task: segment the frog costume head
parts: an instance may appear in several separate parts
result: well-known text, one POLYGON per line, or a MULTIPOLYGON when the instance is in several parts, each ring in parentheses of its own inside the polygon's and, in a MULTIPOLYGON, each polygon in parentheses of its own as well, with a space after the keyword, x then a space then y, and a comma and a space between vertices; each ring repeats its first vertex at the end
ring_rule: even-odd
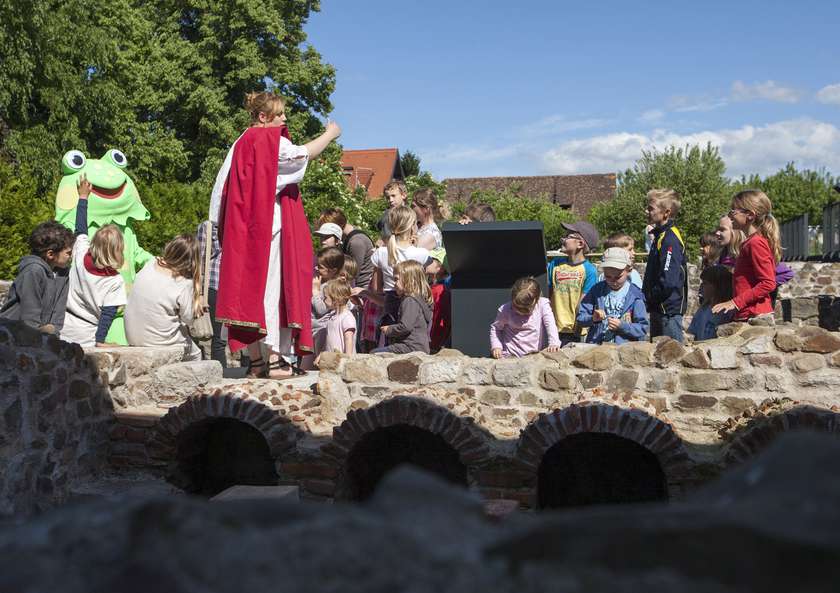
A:
POLYGON ((122 227, 129 225, 129 219, 144 221, 150 219, 150 214, 141 201, 136 187, 132 179, 126 174, 127 160, 124 154, 116 149, 111 149, 100 159, 87 159, 80 150, 69 150, 62 158, 61 164, 63 176, 59 184, 56 199, 56 220, 73 229, 75 222, 75 214, 78 197, 77 186, 82 173, 93 186, 89 197, 88 212, 88 222, 89 226, 98 228, 107 224, 116 224, 122 227))

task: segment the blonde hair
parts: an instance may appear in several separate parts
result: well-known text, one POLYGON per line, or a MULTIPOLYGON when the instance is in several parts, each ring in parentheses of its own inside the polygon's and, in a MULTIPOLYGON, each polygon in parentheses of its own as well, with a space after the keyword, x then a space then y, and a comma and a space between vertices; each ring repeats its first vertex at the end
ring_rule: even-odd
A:
POLYGON ((122 233, 116 225, 112 224, 108 224, 100 228, 93 236, 90 243, 89 252, 93 261, 94 266, 98 268, 110 268, 114 270, 118 270, 122 268, 124 264, 124 241, 122 233))
POLYGON ((443 219, 437 198, 433 190, 429 188, 421 188, 414 193, 413 200, 413 204, 422 208, 428 208, 431 212, 433 221, 437 223, 443 219))
POLYGON ((731 220, 727 214, 720 217, 720 220, 727 219, 729 222, 732 235, 729 245, 722 246, 722 251, 724 247, 727 254, 733 258, 737 258, 740 251, 740 248, 745 238, 743 231, 736 229, 732 225, 731 220))
POLYGON ((339 274, 339 278, 343 278, 351 286, 358 272, 358 266, 356 260, 351 256, 347 254, 344 254, 344 259, 342 268, 339 274))
POLYGON ((670 219, 675 219, 679 212, 681 205, 681 197, 678 192, 672 189, 651 189, 647 194, 647 199, 648 203, 654 203, 658 208, 670 209, 670 219))
POLYGON ((246 94, 245 103, 245 108, 249 113, 252 124, 260 122, 259 114, 263 113, 269 121, 285 112, 285 101, 281 96, 268 92, 254 92, 246 94))
POLYGON ((383 195, 387 193, 390 189, 398 189, 405 197, 407 194, 407 188, 405 183, 401 181, 397 180, 392 180, 386 184, 383 190, 383 195))
POLYGON ((403 205, 391 209, 389 213, 388 220, 391 233, 387 245, 388 261, 390 266, 394 266, 398 260, 398 240, 410 241, 416 233, 417 229, 417 221, 415 212, 410 208, 403 205))
POLYGON ((341 276, 326 283, 324 287, 324 296, 329 297, 332 302, 333 307, 337 309, 346 305, 351 296, 351 289, 349 284, 346 279, 341 276))
POLYGON ((201 273, 199 245, 195 235, 183 234, 175 237, 165 245, 162 255, 156 258, 158 266, 170 270, 176 278, 181 277, 192 279, 193 285, 193 317, 198 317, 201 311, 201 273))
POLYGON ((413 296, 421 299, 431 306, 433 302, 431 291, 425 271, 423 267, 419 262, 412 260, 407 260, 397 263, 394 267, 394 275, 399 281, 403 288, 404 296, 413 296))
POLYGON ((779 225, 772 213, 772 204, 768 196, 760 190, 745 190, 736 194, 732 200, 732 207, 752 212, 755 216, 754 223, 758 231, 767 241, 777 264, 781 259, 782 251, 779 225))
POLYGON ((626 233, 618 232, 610 235, 604 242, 604 249, 613 248, 620 248, 628 250, 634 248, 635 244, 633 237, 626 233))
POLYGON ((511 290, 511 303, 514 309, 518 311, 527 310, 531 312, 541 296, 541 290, 539 284, 534 278, 529 276, 518 279, 514 284, 511 290))

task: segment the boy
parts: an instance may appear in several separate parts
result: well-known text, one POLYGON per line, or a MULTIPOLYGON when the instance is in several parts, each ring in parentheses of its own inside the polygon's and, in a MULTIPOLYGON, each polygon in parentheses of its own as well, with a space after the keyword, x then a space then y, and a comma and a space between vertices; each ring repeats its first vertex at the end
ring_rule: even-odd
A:
POLYGON ((383 213, 376 225, 377 229, 380 233, 382 244, 387 240, 391 233, 388 222, 388 217, 391 210, 399 206, 405 205, 407 197, 407 190, 406 185, 401 181, 393 180, 384 187, 384 195, 388 202, 389 206, 383 213))
POLYGON ((566 255, 555 258, 548 266, 548 286, 550 299, 562 345, 572 342, 579 342, 584 332, 576 323, 578 308, 583 297, 597 281, 598 272, 593 264, 586 259, 586 254, 599 244, 599 236, 595 228, 587 222, 582 221, 572 224, 562 224, 569 234, 563 239, 562 249, 566 255))
POLYGON ((493 209, 489 204, 483 203, 472 203, 467 206, 465 211, 459 220, 459 223, 463 225, 469 224, 473 222, 494 222, 496 219, 495 213, 493 209))
POLYGON ((645 338, 649 325, 648 317, 642 290, 627 280, 633 265, 629 252, 622 247, 613 247, 605 250, 604 255, 603 270, 605 279, 597 283, 585 296, 578 312, 577 321, 580 326, 590 328, 585 341, 595 344, 610 343, 620 344, 629 341, 639 341, 645 338))
POLYGON ((59 334, 63 326, 69 287, 69 278, 67 271, 70 265, 75 237, 72 231, 56 221, 49 221, 40 224, 34 229, 29 238, 29 244, 32 254, 23 257, 19 263, 18 274, 9 291, 7 300, 0 314, 0 318, 19 320, 45 333, 59 334))
MULTIPOLYGON (((629 234, 618 232, 610 235, 604 242, 604 249, 616 248, 621 248, 626 250, 630 257, 631 266, 632 266, 635 260, 634 240, 629 234)), ((631 283, 641 290, 642 287, 642 279, 636 268, 632 267, 631 268, 629 276, 631 283)), ((604 280, 603 272, 598 278, 599 282, 604 280)))
POLYGON ((430 328, 430 351, 433 355, 442 348, 449 347, 451 340, 451 297, 448 283, 449 277, 446 266, 446 251, 442 247, 431 251, 425 267, 425 272, 428 277, 433 301, 433 313, 430 328))
POLYGON ((668 336, 680 342, 684 340, 682 324, 687 305, 687 266, 684 243, 678 229, 673 225, 681 204, 679 193, 671 189, 653 189, 647 193, 647 218, 653 229, 654 239, 648 256, 643 285, 643 291, 650 315, 651 338, 663 335, 668 336))

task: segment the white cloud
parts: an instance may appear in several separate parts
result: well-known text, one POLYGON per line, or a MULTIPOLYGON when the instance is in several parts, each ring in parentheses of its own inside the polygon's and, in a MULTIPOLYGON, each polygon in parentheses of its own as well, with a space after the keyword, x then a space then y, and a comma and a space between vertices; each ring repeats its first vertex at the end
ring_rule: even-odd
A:
POLYGON ((840 105, 840 83, 826 86, 819 90, 816 96, 817 100, 822 103, 840 105))
POLYGON ((840 129, 833 124, 807 119, 795 119, 759 126, 746 125, 736 129, 709 130, 690 134, 683 134, 662 129, 646 134, 623 132, 567 141, 541 155, 541 167, 548 174, 570 174, 620 171, 630 167, 641 155, 642 150, 663 149, 672 145, 680 146, 711 143, 718 146, 727 165, 727 174, 733 176, 752 173, 768 174, 776 171, 790 161, 812 168, 825 167, 834 172, 840 171, 840 129))
POLYGON ((639 117, 639 121, 646 123, 655 123, 661 121, 665 116, 665 112, 660 109, 651 109, 642 113, 639 117))
POLYGON ((714 110, 726 106, 729 102, 724 98, 707 95, 698 96, 678 95, 670 98, 667 103, 667 108, 671 111, 680 113, 687 112, 704 112, 714 110))
POLYGON ((536 122, 514 128, 514 134, 528 138, 560 134, 572 131, 599 128, 611 124, 612 120, 600 118, 569 119, 562 115, 550 115, 536 122))
POLYGON ((797 103, 801 97, 801 92, 793 88, 789 87, 781 86, 772 80, 750 84, 737 80, 732 84, 731 95, 732 100, 737 101, 745 101, 762 100, 786 103, 797 103))

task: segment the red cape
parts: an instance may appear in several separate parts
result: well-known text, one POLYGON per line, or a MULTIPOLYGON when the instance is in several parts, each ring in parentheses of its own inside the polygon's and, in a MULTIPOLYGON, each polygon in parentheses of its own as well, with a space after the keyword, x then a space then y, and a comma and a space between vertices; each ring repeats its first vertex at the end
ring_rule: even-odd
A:
MULTIPOLYGON (((279 137, 290 138, 286 127, 249 128, 237 142, 222 199, 219 231, 223 254, 221 266, 215 319, 227 324, 230 349, 234 352, 265 336, 266 326, 263 301, 266 287, 278 168, 279 137)), ((282 276, 280 306, 280 327, 292 328, 294 344, 298 354, 312 353, 313 349, 311 326, 312 247, 310 231, 297 184, 285 186, 280 195, 282 218, 281 241, 282 276)))

